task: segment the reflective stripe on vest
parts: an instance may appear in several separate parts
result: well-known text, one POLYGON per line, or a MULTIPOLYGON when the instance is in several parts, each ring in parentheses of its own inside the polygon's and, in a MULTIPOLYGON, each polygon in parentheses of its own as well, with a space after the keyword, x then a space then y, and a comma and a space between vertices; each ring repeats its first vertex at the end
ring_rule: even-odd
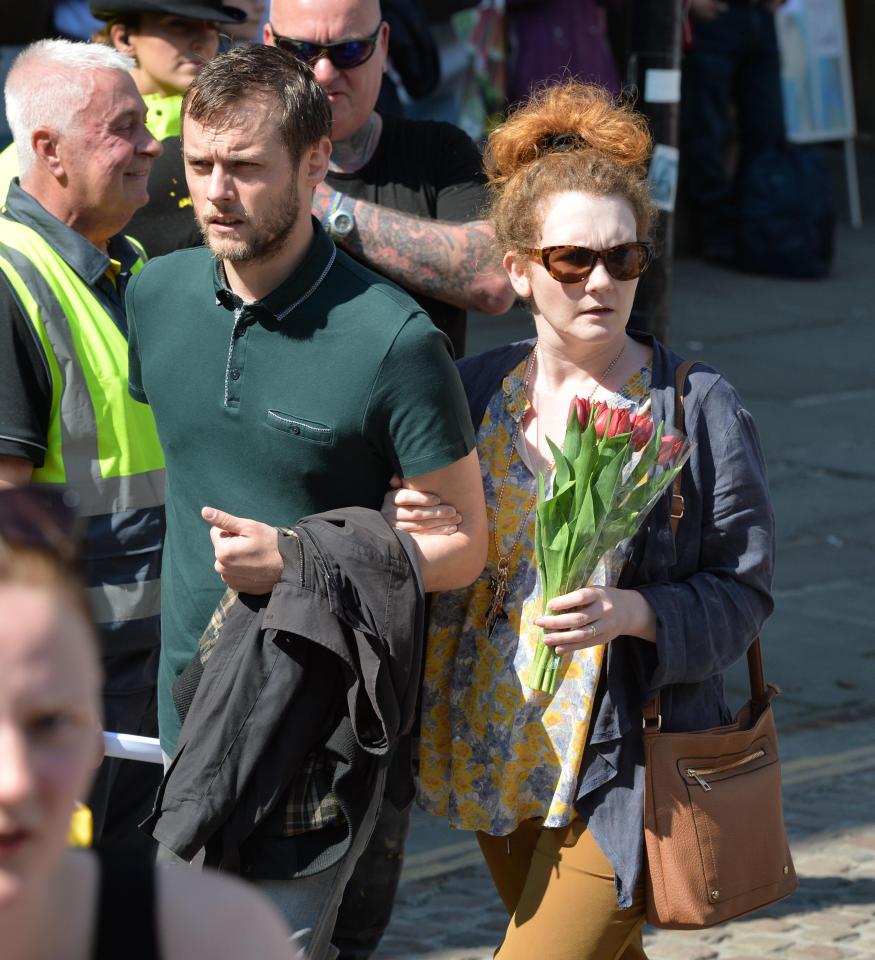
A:
POLYGON ((99 623, 122 622, 160 613, 160 579, 122 584, 106 584, 95 587, 90 587, 86 591, 90 608, 95 619, 99 623))
MULTIPOLYGON (((74 270, 32 228, 0 217, 0 266, 16 293, 43 348, 51 374, 52 398, 45 465, 34 470, 33 482, 67 485, 77 492, 83 516, 95 516, 160 506, 164 503, 163 458, 151 410, 128 395, 128 351, 126 339, 106 309, 74 270)), ((138 260, 134 272, 143 265, 138 260)))

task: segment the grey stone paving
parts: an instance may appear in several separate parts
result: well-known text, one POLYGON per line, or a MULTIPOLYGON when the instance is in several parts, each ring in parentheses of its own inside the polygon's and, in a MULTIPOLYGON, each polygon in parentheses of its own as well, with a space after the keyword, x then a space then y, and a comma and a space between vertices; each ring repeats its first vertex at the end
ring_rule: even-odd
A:
MULTIPOLYGON (((761 429, 778 521, 777 610, 763 633, 767 677, 784 688, 776 706, 783 759, 786 819, 801 884, 795 896, 757 915, 708 932, 649 932, 645 940, 650 960, 761 960, 772 956, 808 960, 875 960, 875 675, 875 635, 872 612, 875 595, 875 434, 870 423, 875 391, 874 227, 839 229, 835 276, 819 283, 792 282, 734 274, 688 260, 676 264, 672 344, 680 354, 705 357, 735 384, 761 429)), ((486 960, 499 940, 506 919, 472 838, 450 832, 442 822, 418 813, 415 818, 395 914, 375 960, 486 960)), ((470 353, 531 334, 527 320, 518 313, 501 318, 482 318, 472 329, 470 353)), ((727 676, 727 696, 735 706, 743 701, 747 675, 742 664, 727 676)))

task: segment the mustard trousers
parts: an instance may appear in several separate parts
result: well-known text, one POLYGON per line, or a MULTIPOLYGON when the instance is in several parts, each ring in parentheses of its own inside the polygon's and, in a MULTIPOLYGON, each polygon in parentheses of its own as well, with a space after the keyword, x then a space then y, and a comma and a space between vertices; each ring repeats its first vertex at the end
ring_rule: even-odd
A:
POLYGON ((495 837, 478 832, 477 838, 498 892, 510 917, 504 939, 494 957, 501 960, 647 960, 642 941, 642 928, 645 921, 644 887, 638 887, 632 906, 621 910, 616 901, 614 871, 596 842, 577 819, 565 828, 543 828, 540 820, 524 821, 510 836, 495 837))

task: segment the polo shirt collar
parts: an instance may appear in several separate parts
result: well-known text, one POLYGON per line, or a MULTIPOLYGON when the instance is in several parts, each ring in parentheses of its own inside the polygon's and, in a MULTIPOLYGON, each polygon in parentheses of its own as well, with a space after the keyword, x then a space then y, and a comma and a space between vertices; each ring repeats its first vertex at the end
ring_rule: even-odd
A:
MULTIPOLYGON (((278 319, 287 309, 290 304, 295 302, 315 286, 325 271, 336 252, 334 243, 315 218, 311 216, 311 221, 313 228, 313 238, 303 259, 297 268, 276 288, 256 303, 268 311, 278 319)), ((213 277, 217 303, 242 304, 241 299, 228 288, 222 263, 219 259, 214 258, 213 277)))
POLYGON ((97 248, 81 234, 59 220, 42 206, 37 200, 20 186, 19 179, 15 178, 11 183, 3 211, 16 221, 35 230, 53 248, 87 285, 94 286, 110 265, 110 257, 120 262, 123 274, 129 272, 139 255, 120 233, 110 239, 107 252, 97 248))

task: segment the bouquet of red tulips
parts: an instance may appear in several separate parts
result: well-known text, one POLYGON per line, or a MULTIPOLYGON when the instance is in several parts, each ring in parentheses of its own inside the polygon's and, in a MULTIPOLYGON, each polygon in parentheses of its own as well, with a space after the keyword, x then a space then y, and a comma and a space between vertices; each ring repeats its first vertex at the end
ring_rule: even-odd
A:
MULTIPOLYGON (((545 476, 539 473, 535 544, 545 614, 548 602, 584 585, 614 586, 622 568, 621 544, 635 533, 654 504, 669 486, 689 455, 690 445, 687 438, 664 433, 664 423, 655 424, 644 408, 633 411, 575 397, 571 404, 562 450, 547 438, 556 465, 551 494, 547 496, 545 476)), ((536 648, 529 686, 551 694, 555 693, 562 657, 544 643, 543 632, 536 648)))

